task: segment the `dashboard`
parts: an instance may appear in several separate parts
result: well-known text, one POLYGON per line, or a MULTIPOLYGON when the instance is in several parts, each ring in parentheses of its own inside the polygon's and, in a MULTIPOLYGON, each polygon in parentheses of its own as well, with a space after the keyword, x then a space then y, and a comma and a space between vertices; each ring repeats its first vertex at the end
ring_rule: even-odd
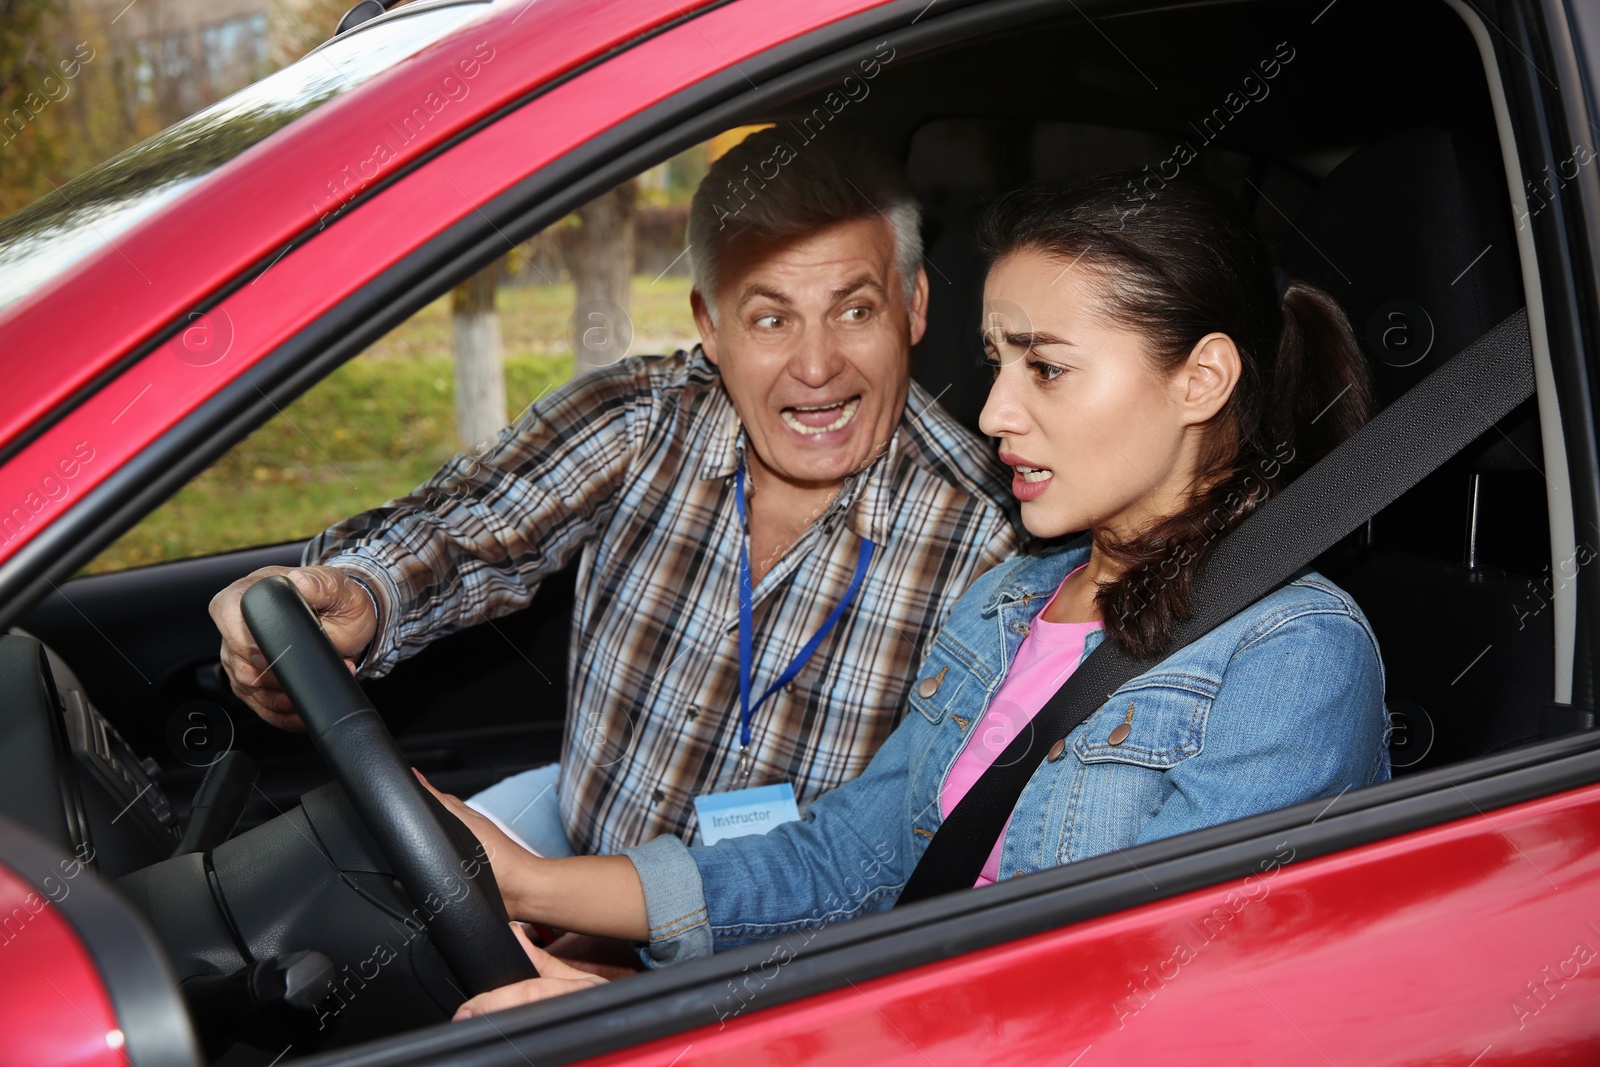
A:
POLYGON ((59 654, 29 633, 14 627, 0 639, 0 810, 46 840, 84 859, 104 877, 115 878, 171 856, 182 837, 177 811, 155 779, 160 769, 153 759, 141 758, 95 707, 75 673, 59 654))

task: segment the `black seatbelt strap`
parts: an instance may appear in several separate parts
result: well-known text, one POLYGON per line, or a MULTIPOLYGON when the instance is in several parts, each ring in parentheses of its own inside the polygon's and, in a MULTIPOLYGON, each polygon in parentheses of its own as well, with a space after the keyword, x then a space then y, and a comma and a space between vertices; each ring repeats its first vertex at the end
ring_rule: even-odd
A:
POLYGON ((1311 467, 1219 541, 1195 581, 1192 616, 1176 625, 1174 642, 1160 658, 1135 661, 1114 640, 1104 640, 977 781, 936 832, 897 903, 907 903, 974 884, 1022 792, 1053 744, 1066 736, 1124 684, 1267 595, 1490 428, 1535 391, 1526 310, 1521 309, 1460 352, 1311 467))

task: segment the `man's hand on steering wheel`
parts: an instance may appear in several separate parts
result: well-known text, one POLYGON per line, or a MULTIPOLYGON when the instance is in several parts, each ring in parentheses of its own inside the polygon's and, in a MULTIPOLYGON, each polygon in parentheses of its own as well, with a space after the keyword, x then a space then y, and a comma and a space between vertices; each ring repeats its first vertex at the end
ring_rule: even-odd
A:
POLYGON ((294 584, 352 673, 356 670, 357 658, 375 636, 377 623, 372 600, 360 584, 341 568, 322 565, 296 568, 272 566, 259 569, 227 586, 210 601, 209 611, 222 636, 220 661, 236 696, 267 722, 282 729, 304 730, 304 724, 245 623, 240 606, 241 597, 249 587, 267 576, 284 575, 294 584))

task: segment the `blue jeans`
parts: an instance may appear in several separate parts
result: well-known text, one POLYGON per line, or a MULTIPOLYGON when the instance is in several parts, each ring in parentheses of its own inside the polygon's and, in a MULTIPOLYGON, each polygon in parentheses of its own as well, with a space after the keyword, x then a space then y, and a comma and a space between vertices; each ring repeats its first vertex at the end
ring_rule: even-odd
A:
POLYGON ((575 853, 566 836, 560 817, 557 787, 560 765, 553 763, 509 777, 468 799, 469 806, 487 815, 524 844, 542 856, 554 858, 570 857, 575 853))

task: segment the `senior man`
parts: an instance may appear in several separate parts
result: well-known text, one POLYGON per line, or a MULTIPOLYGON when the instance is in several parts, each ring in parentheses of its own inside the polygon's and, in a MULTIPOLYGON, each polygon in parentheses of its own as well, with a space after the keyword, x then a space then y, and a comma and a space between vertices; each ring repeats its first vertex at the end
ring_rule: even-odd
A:
POLYGON ((791 148, 777 128, 757 132, 715 162, 696 193, 690 212, 691 302, 702 345, 671 356, 628 358, 576 379, 525 411, 482 456, 458 456, 412 494, 337 524, 308 544, 301 569, 264 568, 227 587, 211 603, 234 692, 267 720, 292 729, 299 719, 242 622, 238 599, 251 582, 288 572, 357 676, 377 678, 438 636, 528 606, 543 578, 579 560, 574 641, 561 763, 512 777, 473 799, 539 853, 555 856, 612 852, 663 833, 710 840, 798 816, 814 798, 859 774, 902 716, 914 677, 925 643, 970 581, 1020 547, 1008 482, 993 450, 952 421, 909 376, 910 348, 924 332, 929 283, 921 265, 918 207, 895 163, 843 138, 791 148))

